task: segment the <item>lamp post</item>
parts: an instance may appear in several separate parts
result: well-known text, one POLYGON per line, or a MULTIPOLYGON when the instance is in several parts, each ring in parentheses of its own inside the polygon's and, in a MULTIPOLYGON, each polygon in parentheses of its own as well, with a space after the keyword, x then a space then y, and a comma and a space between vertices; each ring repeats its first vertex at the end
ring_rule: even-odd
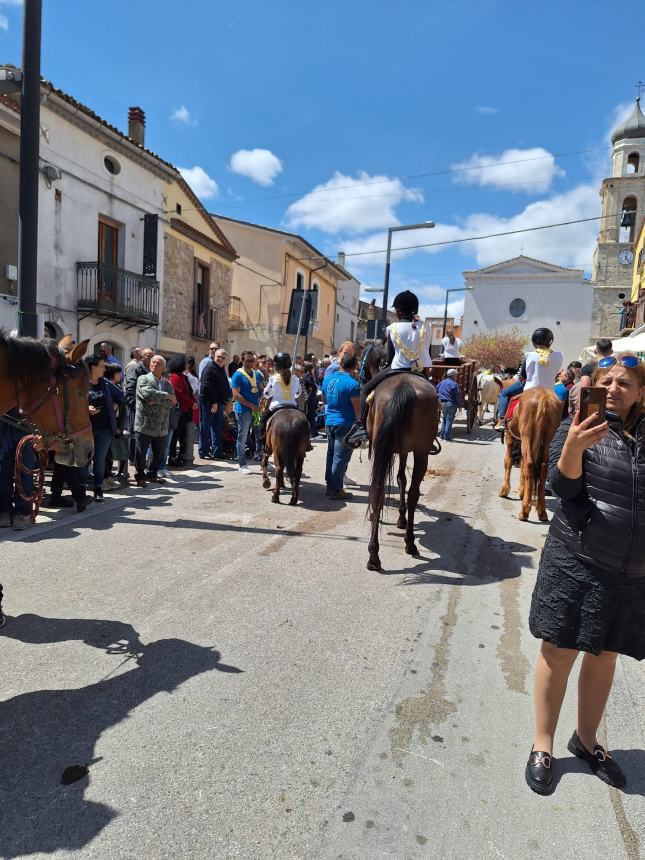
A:
POLYGON ((387 321, 387 307, 389 286, 391 251, 392 233, 397 232, 406 231, 416 229, 428 229, 436 227, 434 221, 426 221, 426 222, 408 225, 404 225, 388 228, 388 234, 387 247, 385 269, 383 294, 383 305, 382 314, 383 328, 385 328, 387 321))
POLYGON ((442 331, 442 338, 446 336, 447 320, 448 310, 449 294, 455 292, 472 291, 473 287, 462 287, 460 288, 451 288, 446 290, 444 313, 442 331))

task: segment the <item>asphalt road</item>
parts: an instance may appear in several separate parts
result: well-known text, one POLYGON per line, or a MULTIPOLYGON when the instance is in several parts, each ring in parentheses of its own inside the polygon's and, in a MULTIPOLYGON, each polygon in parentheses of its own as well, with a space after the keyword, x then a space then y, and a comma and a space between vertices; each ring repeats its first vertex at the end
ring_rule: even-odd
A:
POLYGON ((405 556, 392 509, 383 528, 383 574, 368 573, 365 505, 368 465, 354 457, 349 472, 361 485, 350 503, 330 503, 323 494, 324 444, 308 457, 301 506, 272 505, 257 476, 241 477, 233 466, 208 463, 152 490, 120 493, 80 515, 65 512, 27 533, 5 535, 0 545, 1 571, 9 620, 0 634, 0 858, 53 855, 57 858, 476 858, 638 858, 645 840, 645 741, 641 724, 645 697, 642 666, 621 658, 604 731, 630 782, 623 793, 606 787, 565 751, 575 711, 573 680, 564 708, 556 746, 558 786, 551 798, 531 794, 522 777, 532 735, 532 665, 538 646, 527 630, 528 605, 546 527, 517 521, 518 502, 498 499, 503 449, 487 429, 467 438, 459 427, 456 440, 431 462, 418 517, 419 560, 405 556), (89 775, 67 786, 60 783, 66 767, 89 765, 89 775))

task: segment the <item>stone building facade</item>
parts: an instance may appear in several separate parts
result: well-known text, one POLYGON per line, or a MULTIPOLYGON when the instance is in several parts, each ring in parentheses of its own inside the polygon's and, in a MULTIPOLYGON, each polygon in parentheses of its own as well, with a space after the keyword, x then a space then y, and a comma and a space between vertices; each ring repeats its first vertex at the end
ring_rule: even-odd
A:
POLYGON ((601 189, 602 217, 597 246, 594 255, 592 274, 594 289, 590 335, 592 343, 601 337, 614 337, 620 334, 623 302, 631 295, 635 241, 644 217, 645 201, 645 120, 638 98, 633 111, 627 120, 612 133, 612 161, 611 176, 604 180, 601 189))
POLYGON ((233 263, 237 256, 235 249, 221 229, 204 208, 185 181, 179 175, 168 189, 168 219, 164 236, 164 266, 165 278, 160 345, 163 354, 191 354, 198 360, 207 354, 209 341, 217 341, 224 347, 228 347, 229 333, 229 309, 233 276, 233 263))

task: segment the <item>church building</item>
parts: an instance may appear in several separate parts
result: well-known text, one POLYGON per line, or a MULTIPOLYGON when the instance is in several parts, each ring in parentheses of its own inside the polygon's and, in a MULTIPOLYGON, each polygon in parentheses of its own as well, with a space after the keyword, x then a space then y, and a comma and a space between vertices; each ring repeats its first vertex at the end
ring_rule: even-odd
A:
POLYGON ((616 337, 620 334, 623 302, 629 300, 632 288, 634 245, 642 224, 645 212, 645 119, 637 97, 633 111, 626 121, 614 130, 611 138, 612 146, 611 176, 603 181, 600 193, 602 217, 597 245, 594 255, 592 273, 593 289, 593 304, 590 335, 592 343, 601 337, 616 337))

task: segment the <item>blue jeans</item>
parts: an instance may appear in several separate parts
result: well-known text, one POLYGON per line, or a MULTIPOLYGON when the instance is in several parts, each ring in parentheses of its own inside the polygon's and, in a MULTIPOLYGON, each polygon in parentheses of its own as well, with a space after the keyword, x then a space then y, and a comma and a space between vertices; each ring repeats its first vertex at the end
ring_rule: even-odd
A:
MULTIPOLYGON (((105 429, 94 434, 94 451, 92 467, 93 467, 93 487, 100 488, 104 480, 106 456, 111 444, 113 436, 110 429, 105 429)), ((89 477, 89 465, 84 469, 82 479, 84 483, 88 481, 89 477)))
POLYGON ((164 446, 161 461, 159 464, 159 470, 166 470, 168 464, 168 460, 170 449, 171 442, 174 431, 171 428, 168 432, 164 440, 164 446))
POLYGON ((214 457, 223 457, 224 453, 222 445, 222 434, 225 404, 220 403, 216 413, 211 415, 211 425, 210 429, 211 441, 211 446, 214 457))
POLYGON ((441 401, 442 423, 439 435, 441 439, 450 440, 452 427, 458 408, 457 404, 447 401, 441 401))
POLYGON ((236 413, 238 428, 236 447, 238 465, 241 467, 246 465, 246 455, 245 453, 246 445, 252 423, 253 413, 249 410, 241 413, 236 413))
MULTIPOLYGON (((32 510, 32 504, 24 501, 14 489, 15 455, 17 443, 25 433, 3 424, 0 430, 0 453, 0 466, 0 513, 15 513, 21 515, 30 515, 32 510)), ((36 457, 31 445, 26 445, 23 449, 23 465, 29 469, 36 469, 36 457)), ((30 475, 22 474, 22 481, 23 489, 27 495, 32 495, 34 488, 30 475)))
POLYGON ((343 488, 343 480, 354 449, 345 444, 344 438, 351 428, 347 425, 335 425, 326 427, 328 443, 325 478, 328 490, 333 493, 340 492, 343 488))
POLYGON ((217 412, 212 413, 210 404, 205 402, 203 398, 199 398, 199 437, 198 452, 200 457, 204 458, 206 454, 211 453, 216 457, 223 457, 222 434, 225 404, 218 404, 217 412))
POLYGON ((509 402, 512 397, 522 392, 524 388, 525 382, 520 380, 518 380, 501 392, 498 399, 498 416, 500 420, 505 417, 509 402))

